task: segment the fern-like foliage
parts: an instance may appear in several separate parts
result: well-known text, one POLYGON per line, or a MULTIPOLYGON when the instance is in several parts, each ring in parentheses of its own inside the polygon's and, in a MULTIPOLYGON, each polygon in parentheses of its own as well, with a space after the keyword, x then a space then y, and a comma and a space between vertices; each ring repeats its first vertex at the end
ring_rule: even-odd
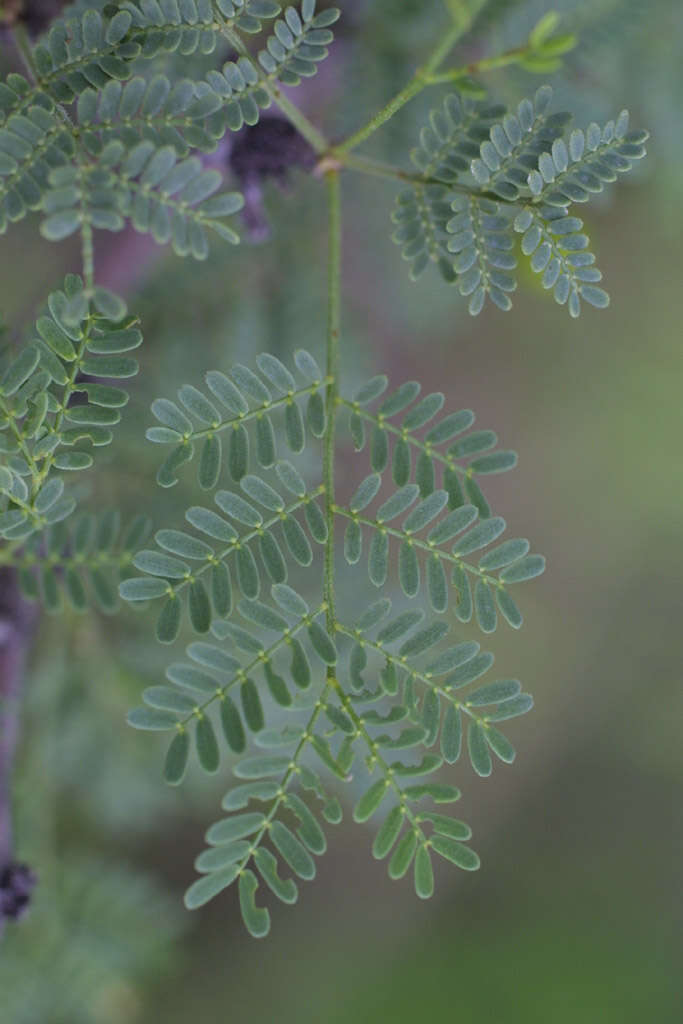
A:
POLYGON ((163 53, 177 53, 185 57, 195 53, 211 54, 226 31, 260 32, 263 20, 279 14, 279 5, 268 0, 125 0, 121 4, 108 5, 104 15, 93 9, 55 21, 42 44, 34 49, 39 87, 60 103, 69 103, 88 87, 102 88, 111 80, 124 80, 130 76, 130 64, 139 59, 153 59, 163 53))
MULTIPOLYGON (((277 465, 277 433, 283 434, 288 451, 299 454, 306 445, 306 423, 313 437, 321 438, 325 428, 325 414, 322 390, 328 382, 312 356, 303 349, 294 354, 299 380, 274 355, 262 354, 257 360, 259 375, 243 365, 234 366, 229 377, 218 371, 208 371, 205 376, 207 394, 190 385, 184 385, 178 392, 178 403, 163 398, 153 402, 152 412, 161 425, 149 428, 146 435, 151 442, 174 446, 159 470, 156 481, 163 487, 173 486, 177 481, 177 472, 181 465, 193 459, 199 446, 198 479, 201 487, 208 490, 215 486, 220 469, 223 446, 222 438, 227 435, 229 478, 238 483, 247 473, 251 445, 260 468, 270 469, 277 465), (278 429, 277 416, 282 418, 282 430, 278 429), (250 442, 250 428, 254 437, 250 442)), ((290 481, 288 491, 301 485, 290 481)))
MULTIPOLYGON (((445 99, 442 107, 432 111, 428 123, 420 131, 420 145, 411 151, 411 160, 425 178, 451 184, 455 183, 477 154, 491 124, 505 112, 503 107, 486 107, 466 97, 461 100, 455 93, 445 99)), ((402 249, 402 256, 411 263, 411 277, 414 281, 423 273, 431 261, 436 262, 443 277, 449 283, 455 280, 455 272, 448 248, 447 224, 451 217, 451 198, 445 184, 416 184, 400 194, 392 218, 397 226, 392 238, 402 249)))
MULTIPOLYGON (((586 202, 645 155, 646 132, 629 132, 626 112, 614 122, 566 134, 569 115, 550 112, 551 90, 546 85, 512 112, 454 94, 432 113, 411 156, 417 173, 411 176, 349 154, 423 85, 454 79, 474 91, 460 70, 420 77, 347 141, 334 148, 281 90, 315 74, 333 39, 336 7, 316 12, 315 0, 282 8, 271 0, 127 0, 70 7, 34 48, 21 46, 28 77, 12 73, 0 86, 0 233, 35 210, 48 241, 80 234, 83 272, 51 295, 28 344, 0 366, 0 564, 17 569, 24 592, 48 608, 115 610, 117 597, 155 612, 157 640, 172 645, 185 624, 197 635, 128 717, 136 729, 171 733, 164 770, 168 783, 180 784, 194 752, 201 770, 216 773, 225 744, 238 783, 222 800, 227 815, 209 828, 185 905, 198 908, 237 880, 244 924, 255 937, 268 933, 270 913, 255 900, 260 880, 286 904, 297 901, 298 880, 310 880, 327 845, 326 826, 341 821, 340 788, 353 786, 355 822, 379 819, 371 850, 396 880, 411 870, 421 899, 433 892, 432 853, 467 871, 479 866, 468 825, 433 808, 456 801, 460 792, 437 773, 466 754, 481 777, 516 754, 498 724, 530 711, 532 700, 516 679, 483 680, 494 658, 467 634, 449 637, 451 622, 492 635, 501 617, 515 630, 523 624, 515 587, 543 573, 545 563, 524 538, 504 537, 506 522, 493 513, 480 483, 517 463, 491 430, 475 429, 471 409, 442 413, 445 399, 410 380, 392 391, 382 374, 347 397, 338 378, 341 215, 338 175, 343 166, 410 180, 394 211, 395 238, 416 279, 433 261, 478 314, 487 302, 510 309, 519 247, 548 290, 577 317, 583 301, 601 308, 609 302, 573 204, 586 202), (72 517, 76 504, 63 475, 92 465, 91 447, 108 445, 129 396, 110 381, 135 376, 142 335, 121 298, 97 284, 93 231, 132 227, 181 254, 206 259, 209 231, 234 244, 239 237, 226 220, 244 205, 241 194, 219 191, 223 178, 194 152, 212 153, 225 133, 253 124, 274 101, 317 152, 328 187, 330 238, 327 362, 324 374, 309 352, 296 351, 292 367, 264 353, 250 366, 206 372, 202 389, 186 382, 172 399, 156 399, 147 439, 170 448, 156 476, 161 487, 172 488, 191 461, 206 499, 186 509, 183 523, 165 523, 148 544, 148 521, 137 518, 122 535, 117 512, 72 517), (353 570, 352 612, 335 588, 335 533, 351 568, 367 553, 368 592, 382 592, 362 613, 364 573, 353 570), (352 444, 344 474, 335 469, 340 415, 352 444), (171 76, 168 55, 197 56, 193 78, 171 76), (207 72, 204 61, 223 41, 236 57, 207 72), (260 34, 267 23, 271 30, 250 49, 242 35, 260 34)), ((575 40, 553 35, 557 20, 551 13, 532 31, 528 46, 506 56, 533 70, 549 70, 575 40)), ((436 69, 444 56, 439 47, 426 67, 436 69)))
MULTIPOLYGON (((199 162, 175 169, 169 151, 183 159, 194 149, 211 153, 226 132, 257 123, 261 109, 270 106, 277 82, 294 85, 315 73, 333 37, 330 27, 340 15, 333 7, 316 14, 314 1, 304 0, 300 12, 289 6, 258 54, 253 58, 245 54, 206 74, 202 81, 183 79, 172 84, 167 75, 132 76, 142 57, 151 60, 161 53, 212 53, 219 35, 242 47, 237 32, 260 32, 263 20, 275 18, 281 8, 270 0, 140 0, 97 11, 87 10, 57 21, 33 54, 38 72, 35 84, 15 72, 0 84, 0 234, 30 212, 41 209, 49 213, 45 236, 56 241, 77 230, 87 217, 93 226, 116 231, 129 215, 138 231, 150 232, 161 242, 171 241, 177 252, 203 258, 208 250, 204 230, 208 226, 232 242, 236 234, 216 219, 239 209, 238 199, 213 201, 206 212, 190 209, 199 200, 176 195, 178 178, 185 173, 184 188, 201 173, 199 162), (64 105, 76 101, 77 124, 72 123, 64 105)), ((214 180, 219 187, 218 171, 205 171, 203 181, 214 180)), ((188 195, 200 194, 197 181, 188 195)))
POLYGON ((300 84, 302 78, 309 78, 316 74, 318 65, 328 54, 327 46, 333 41, 333 34, 328 28, 338 20, 340 11, 334 7, 315 15, 315 2, 303 0, 300 14, 292 5, 286 8, 284 18, 275 21, 273 34, 268 38, 265 48, 258 53, 258 61, 262 69, 269 75, 290 86, 300 84))
POLYGON ((119 140, 113 140, 104 147, 96 164, 56 168, 49 176, 51 188, 44 197, 43 208, 47 216, 41 227, 42 234, 50 240, 60 240, 81 229, 84 223, 110 231, 122 230, 128 217, 136 231, 150 234, 160 245, 170 241, 176 253, 204 260, 208 254, 207 228, 235 245, 240 237, 220 219, 242 208, 244 198, 238 193, 214 194, 223 182, 219 171, 204 168, 198 158, 191 157, 179 162, 173 146, 155 147, 153 142, 144 139, 128 151, 119 140))
POLYGON ((79 95, 77 106, 78 123, 82 130, 81 140, 90 154, 97 155, 106 143, 118 139, 129 149, 144 138, 157 146, 172 146, 179 156, 186 156, 192 147, 209 153, 216 147, 216 139, 206 129, 206 101, 200 101, 197 95, 198 85, 186 78, 172 84, 166 75, 154 75, 150 80, 136 75, 125 83, 113 79, 101 90, 87 89, 79 95))
POLYGON ((242 595, 252 601, 260 595, 263 575, 272 583, 285 583, 290 566, 308 567, 313 561, 312 543, 323 544, 327 537, 327 526, 318 501, 323 487, 309 486, 291 461, 277 458, 276 433, 283 433, 290 452, 300 453, 306 444, 305 422, 299 405, 305 403, 308 422, 313 438, 322 436, 325 424, 321 371, 310 354, 300 350, 296 356, 297 370, 307 383, 298 383, 288 369, 272 355, 259 356, 260 377, 246 366, 234 366, 229 377, 215 370, 205 374, 210 398, 191 385, 184 385, 178 392, 179 403, 159 398, 151 407, 162 426, 149 428, 147 438, 154 442, 175 445, 159 471, 158 480, 163 487, 176 483, 179 466, 193 458, 197 442, 202 443, 197 472, 202 488, 215 491, 212 506, 191 506, 184 516, 199 536, 176 530, 160 530, 155 537, 158 548, 137 553, 133 565, 149 575, 128 580, 121 589, 127 600, 163 600, 157 626, 157 637, 171 643, 181 627, 183 592, 187 593, 187 607, 192 627, 199 632, 209 631, 213 617, 227 617, 233 609, 233 572, 242 595), (229 433, 227 460, 229 479, 239 483, 240 493, 218 488, 223 462, 222 433, 229 433), (248 473, 252 450, 260 473, 248 473), (283 427, 277 429, 273 418, 282 413, 283 427))
POLYGON ((0 381, 0 450, 4 457, 0 470, 0 536, 15 542, 66 518, 75 508, 75 499, 66 493, 62 474, 89 468, 94 460, 88 448, 109 445, 113 439, 112 429, 121 419, 121 409, 128 403, 128 392, 111 384, 112 379, 128 379, 138 372, 138 362, 128 354, 143 342, 135 318, 126 318, 124 301, 106 289, 96 288, 92 301, 84 295, 82 279, 72 275, 66 278, 64 289, 50 294, 45 314, 36 321, 34 338, 6 367, 0 381))
POLYGON ((145 516, 137 516, 122 530, 120 514, 117 509, 106 509, 95 514, 78 515, 67 522, 60 521, 32 534, 24 544, 2 553, 3 564, 17 569, 22 592, 30 600, 39 600, 49 613, 62 611, 65 604, 76 612, 83 613, 94 607, 109 615, 119 609, 118 588, 120 581, 130 575, 133 555, 149 534, 151 524, 145 516))
POLYGON ((456 595, 456 614, 463 623, 469 621, 474 610, 481 629, 493 633, 497 624, 496 603, 503 616, 515 629, 522 625, 522 617, 505 584, 543 572, 544 562, 540 556, 528 555, 529 541, 511 538, 491 549, 475 564, 467 557, 497 541, 505 531, 505 520, 492 514, 476 477, 508 470, 517 463, 515 452, 497 449, 497 436, 490 430, 469 431, 476 417, 467 409, 436 418, 444 403, 443 393, 432 393, 417 400, 421 385, 411 380, 387 396, 374 413, 365 408, 383 394, 389 382, 381 375, 367 382, 350 402, 342 400, 350 408, 350 426, 357 451, 365 445, 364 422, 372 425, 370 440, 371 473, 359 485, 346 507, 334 506, 338 515, 347 520, 343 552, 350 565, 361 559, 364 532, 371 536, 368 554, 368 574, 374 586, 383 587, 389 574, 391 544, 397 545, 399 582, 407 598, 418 595, 424 578, 431 607, 442 614, 449 604, 449 576, 456 595), (384 476, 391 466, 392 493, 379 495, 384 476), (367 510, 377 501, 374 512, 367 510))
POLYGON ((474 504, 483 518, 491 515, 490 508, 475 478, 512 469, 518 463, 515 451, 497 449, 498 437, 492 430, 469 431, 476 419, 472 410, 464 409, 439 417, 446 398, 439 391, 420 397, 421 385, 415 381, 407 381, 372 408, 377 399, 387 391, 389 381, 385 375, 378 375, 362 386, 351 399, 341 399, 341 404, 348 409, 348 426, 354 449, 359 452, 369 443, 371 469, 383 475, 391 465, 391 480, 398 488, 407 485, 413 473, 420 497, 426 498, 434 491, 438 479, 449 496, 449 508, 454 509, 468 501, 474 504))
POLYGON ((334 38, 330 27, 338 20, 340 12, 334 7, 316 14, 314 1, 304 0, 299 11, 290 5, 285 9, 285 17, 274 22, 274 30, 255 59, 245 55, 224 64, 221 70, 210 71, 198 89, 201 100, 211 112, 206 127, 211 134, 221 136, 228 130, 237 131, 245 124, 254 125, 258 122, 261 110, 270 106, 273 86, 279 82, 291 86, 300 84, 303 78, 309 78, 317 74, 318 64, 328 56, 328 47, 334 38))
POLYGON ((269 912, 254 902, 259 878, 287 904, 297 900, 297 882, 282 869, 305 881, 315 877, 315 858, 326 851, 325 822, 338 822, 342 810, 323 773, 348 784, 354 763, 368 778, 354 809, 354 820, 364 823, 382 807, 384 815, 372 847, 375 857, 389 857, 389 876, 400 879, 412 865, 417 895, 427 898, 433 890, 432 852, 469 871, 479 865, 466 824, 421 805, 426 796, 438 804, 456 799, 459 792, 434 776, 441 766, 458 761, 464 740, 474 769, 484 777, 492 771, 492 753, 509 764, 515 750, 495 724, 529 711, 533 702, 515 679, 481 683, 494 658, 474 641, 445 642, 449 623, 410 606, 390 619, 391 599, 383 597, 351 620, 331 609, 324 586, 310 603, 291 583, 295 572, 305 586, 306 568, 317 565, 311 541, 326 545, 334 521, 344 526, 344 556, 352 566, 361 558, 363 533, 369 535, 368 575, 375 587, 387 589, 393 561, 406 598, 416 599, 424 576, 431 611, 444 614, 453 595, 456 618, 491 634, 500 614, 516 629, 523 620, 510 588, 543 572, 544 561, 523 538, 502 540, 505 520, 492 514, 476 478, 513 468, 517 455, 499 448, 493 431, 471 430, 475 415, 468 409, 440 416, 445 397, 438 392, 420 397, 420 385, 412 380, 389 392, 386 376, 371 378, 350 398, 336 397, 335 408, 348 410, 351 439, 358 453, 369 443, 370 475, 363 476, 346 502, 331 498, 327 475, 322 484, 307 485, 305 471, 278 457, 275 438, 282 435, 292 457, 322 436, 331 411, 321 390, 330 386, 310 354, 298 351, 294 363, 303 383, 273 355, 257 358, 258 373, 238 365, 227 376, 213 371, 205 376, 209 396, 188 384, 178 390, 178 403, 158 398, 151 407, 161 425, 148 429, 149 441, 174 445, 160 472, 161 485, 174 484, 179 466, 192 458, 200 441, 199 483, 214 494, 214 507, 192 506, 185 515, 195 532, 165 528, 156 532, 156 547, 135 553, 132 565, 143 574, 125 579, 119 593, 130 602, 161 602, 156 636, 171 643, 180 631, 184 590, 192 628, 212 638, 189 643, 186 660, 169 665, 166 683, 149 687, 128 720, 136 729, 172 732, 164 769, 167 782, 180 783, 194 748, 200 766, 211 774, 220 768, 220 735, 232 755, 247 755, 232 766, 239 783, 222 801, 228 816, 208 828, 206 849, 196 859, 200 877, 186 893, 187 907, 199 907, 238 879, 243 919, 254 936, 268 932, 269 912), (226 459, 218 439, 225 430, 231 437, 226 459), (225 462, 231 490, 219 487, 225 462), (249 754, 249 734, 262 753, 249 754))
POLYGON ((582 300, 600 309, 609 304, 608 294, 596 284, 602 279, 579 219, 570 214, 571 203, 585 203, 644 156, 648 132, 630 131, 627 111, 601 128, 593 122, 586 131, 573 130, 565 141, 564 130, 571 117, 565 113, 548 113, 553 90, 543 85, 531 100, 522 100, 515 112, 503 115, 473 100, 449 96, 442 107, 433 111, 420 136, 420 145, 411 155, 425 180, 400 194, 392 220, 398 225, 393 235, 410 267, 413 280, 434 261, 447 281, 454 282, 463 296, 469 297, 469 313, 477 316, 488 299, 505 312, 513 305, 509 294, 516 289, 517 258, 514 232, 524 233, 521 249, 535 273, 543 273, 542 284, 575 317, 580 314, 582 300))

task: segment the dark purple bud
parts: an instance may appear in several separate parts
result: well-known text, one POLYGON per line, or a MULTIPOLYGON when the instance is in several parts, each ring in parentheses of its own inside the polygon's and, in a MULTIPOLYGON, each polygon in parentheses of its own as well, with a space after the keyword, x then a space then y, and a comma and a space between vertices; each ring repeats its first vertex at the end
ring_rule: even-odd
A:
POLYGON ((0 923, 5 920, 17 920, 24 914, 28 907, 32 891, 37 881, 36 875, 27 865, 13 862, 5 867, 0 873, 0 923))
POLYGON ((253 241, 261 241, 268 236, 268 225, 262 202, 262 183, 271 177, 281 186, 285 185, 289 169, 296 167, 310 171, 316 163, 316 152, 290 122, 278 117, 262 117, 256 125, 244 127, 233 139, 227 158, 228 165, 238 180, 245 199, 243 219, 253 241))
POLYGON ((0 25, 9 26, 18 23, 23 24, 31 36, 35 38, 45 32, 51 23, 60 13, 65 4, 65 0, 5 0, 4 4, 0 5, 0 25))
POLYGON ((316 160, 315 152, 309 144, 288 121, 277 117, 263 117, 255 126, 246 126, 235 139, 229 159, 230 166, 237 177, 244 181, 273 177, 284 182, 288 170, 293 167, 312 169, 316 160))

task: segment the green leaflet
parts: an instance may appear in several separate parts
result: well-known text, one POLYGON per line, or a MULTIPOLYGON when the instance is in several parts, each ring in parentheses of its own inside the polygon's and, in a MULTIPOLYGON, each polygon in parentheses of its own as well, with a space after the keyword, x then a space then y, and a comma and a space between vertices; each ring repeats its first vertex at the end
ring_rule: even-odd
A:
POLYGON ((220 717, 223 734, 230 749, 236 753, 243 753, 246 748, 246 737, 240 714, 235 703, 230 696, 226 695, 220 701, 220 717))
POLYGON ((441 733, 441 753, 448 764, 455 764, 460 757, 462 742, 462 720, 460 710, 451 704, 446 711, 441 733))
POLYGON ((220 846, 206 848, 196 859, 194 865, 197 871, 204 873, 219 871, 240 860, 249 852, 249 842, 239 840, 220 846))
POLYGON ((305 880, 310 880, 314 878, 316 873, 315 863, 306 848, 282 822, 276 820, 271 824, 270 835, 273 844, 291 869, 300 877, 305 880))
POLYGON ((195 733, 195 740, 199 761, 203 769, 209 773, 214 773, 218 770, 220 758, 216 736, 211 720, 203 715, 197 722, 195 733))
POLYGON ((396 847, 390 860, 388 869, 389 877, 395 880, 404 876, 408 870, 415 854, 417 846, 417 837, 412 830, 405 834, 396 847))
POLYGON ((475 587, 474 601, 475 605, 475 611, 478 623, 484 633, 490 633, 495 631, 497 623, 497 615, 493 595, 489 586, 481 580, 477 580, 475 587))
POLYGON ((347 526, 344 537, 344 555, 348 563, 352 565, 356 564, 360 560, 362 545, 362 533, 360 525, 357 521, 351 520, 347 526))
POLYGON ((316 818, 306 803, 294 793, 289 793, 286 800, 287 805, 294 813, 300 821, 300 826, 297 830, 298 837, 311 852, 317 855, 321 855, 325 853, 327 846, 325 835, 316 818))
POLYGON ((388 571, 389 549, 389 542, 387 534, 382 531, 378 531, 373 535, 369 551, 368 570, 369 578, 374 585, 379 587, 383 586, 386 581, 388 571))
POLYGON ((265 936, 270 928, 270 917, 268 911, 262 908, 257 908, 254 899, 258 884, 253 872, 246 870, 239 877, 239 896, 241 912, 245 925, 252 936, 257 938, 265 936))
POLYGON ((375 838, 372 848, 372 854, 377 859, 382 859, 388 855, 398 838, 403 824, 404 818, 401 807, 397 805, 389 812, 375 838))
POLYGON ((188 762, 190 747, 190 737, 186 730, 177 733, 171 742, 166 755, 164 767, 164 778, 170 785, 178 785, 183 779, 188 762))
POLYGON ((360 798, 355 807, 353 813, 354 820, 357 822, 363 822, 369 819, 375 812, 386 795, 387 791, 387 784, 385 780, 381 779, 372 784, 365 794, 360 798))
POLYGON ((416 894, 423 899, 428 899, 433 895, 434 887, 434 879, 429 850, 426 845, 420 845, 415 856, 414 867, 414 881, 416 894))
POLYGON ((333 642, 330 638, 327 633, 317 622, 313 621, 308 627, 308 633, 312 646, 322 661, 328 665, 334 665, 337 660, 337 653, 333 642))
POLYGON ((270 662, 266 662, 263 667, 265 680, 273 700, 283 707, 289 707, 292 702, 291 695, 283 678, 274 671, 270 662))
POLYGON ((252 732, 258 732, 264 727, 264 716, 263 709, 258 690, 253 680, 248 678, 240 685, 240 698, 245 719, 252 732))
POLYGON ((127 717, 128 723, 137 729, 155 731, 164 731, 175 727, 178 722, 178 718, 173 714, 169 712, 147 707, 142 707, 131 710, 127 717))
POLYGON ((354 512, 359 512, 372 502, 381 485, 381 475, 376 472, 365 478, 357 488, 349 502, 349 508, 354 512))
POLYGON ((515 758, 515 749, 506 737, 491 725, 487 725, 485 732, 485 737, 488 744, 500 759, 506 763, 512 763, 515 758))
POLYGON ((282 880, 277 871, 277 859, 266 848, 260 847, 254 852, 254 861, 264 881, 280 900, 288 904, 294 904, 298 897, 298 889, 295 882, 291 879, 282 880))
POLYGON ((406 596, 413 597, 417 594, 420 584, 420 575, 419 564, 416 551, 412 544, 407 540, 402 542, 399 551, 399 562, 398 567, 400 584, 406 596))
POLYGON ((220 845, 252 835, 262 827, 266 820, 264 815, 259 813, 244 813, 221 820, 210 827, 205 836, 207 843, 214 845, 220 845))
POLYGON ((465 823, 441 814, 433 812, 421 812, 418 816, 418 820, 430 822, 432 825, 436 834, 450 837, 459 840, 466 840, 471 838, 472 832, 470 827, 465 823))
POLYGON ((470 721, 467 734, 469 755, 473 768, 478 775, 485 777, 491 774, 492 766, 484 729, 477 721, 470 721))
POLYGON ((464 845, 449 838, 449 837, 438 835, 431 838, 431 843, 432 849, 443 857, 462 869, 471 871, 479 869, 480 863, 479 858, 476 853, 464 845))
POLYGON ((142 696, 146 704, 153 707, 185 714, 192 713, 196 706, 196 701, 186 694, 165 686, 155 686, 144 689, 142 696))
POLYGON ((185 893, 184 902, 187 910, 194 910, 204 905, 230 885, 238 875, 239 868, 236 864, 232 864, 219 871, 212 872, 203 876, 192 884, 185 893))

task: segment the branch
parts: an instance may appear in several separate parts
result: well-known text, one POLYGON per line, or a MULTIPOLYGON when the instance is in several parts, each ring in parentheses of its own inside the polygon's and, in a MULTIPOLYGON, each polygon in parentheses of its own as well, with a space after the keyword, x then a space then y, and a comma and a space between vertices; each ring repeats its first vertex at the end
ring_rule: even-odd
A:
POLYGON ((35 879, 30 869, 12 860, 13 843, 11 809, 10 778, 19 735, 19 709, 28 649, 37 617, 35 608, 22 599, 14 569, 2 568, 0 572, 0 935, 5 920, 17 919, 26 908, 35 879))

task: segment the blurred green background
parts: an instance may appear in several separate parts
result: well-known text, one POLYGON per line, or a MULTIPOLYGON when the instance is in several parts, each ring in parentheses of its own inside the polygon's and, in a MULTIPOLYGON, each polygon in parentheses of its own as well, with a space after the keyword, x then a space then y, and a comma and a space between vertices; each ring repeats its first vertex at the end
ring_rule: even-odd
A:
MULTIPOLYGON (((519 756, 483 781, 462 761, 454 771, 464 796, 457 811, 472 825, 483 868, 473 876, 438 866, 436 898, 418 903, 409 880, 394 884, 370 854, 372 831, 345 820, 330 837, 330 851, 294 910, 272 905, 273 930, 260 944, 245 936, 233 890, 191 917, 180 903, 202 835, 230 781, 227 767, 212 786, 192 775, 179 792, 165 789, 159 777, 161 750, 125 726, 124 716, 143 686, 159 679, 169 653, 149 643, 150 625, 141 615, 44 621, 32 660, 16 785, 17 849, 41 874, 31 915, 8 930, 0 948, 0 1023, 8 1024, 142 1024, 239 1019, 297 1024, 428 1020, 521 1024, 675 1024, 683 1016, 681 870, 683 479, 681 396, 683 389, 680 132, 682 21, 679 3, 555 3, 584 39, 552 82, 581 125, 630 107, 633 125, 654 130, 646 168, 585 217, 613 305, 574 322, 527 275, 510 315, 491 310, 474 321, 434 271, 412 285, 390 234, 392 184, 345 175, 344 358, 347 381, 378 370, 446 393, 449 408, 469 407, 521 456, 515 473, 492 479, 487 494, 511 527, 548 556, 548 573, 520 594, 526 625, 519 635, 503 628, 491 645, 506 676, 518 676, 535 696, 535 711, 508 729, 519 756)), ((296 174, 288 191, 265 189, 271 239, 236 250, 217 244, 208 265, 193 266, 128 237, 99 240, 98 261, 114 286, 122 281, 146 331, 141 370, 118 443, 104 453, 87 499, 150 511, 156 526, 173 525, 194 491, 188 478, 171 498, 154 485, 157 451, 141 442, 151 399, 265 349, 285 356, 301 344, 321 356, 324 331, 325 202, 321 182, 296 174)), ((351 129, 402 85, 447 22, 442 4, 383 0, 345 4, 337 48, 303 103, 335 136, 351 129)), ((21 331, 43 297, 75 263, 73 249, 39 243, 33 222, 0 239, 0 308, 11 331, 21 331)), ((456 64, 518 43, 549 4, 493 0, 456 55, 456 64)), ((442 95, 422 96, 366 148, 368 153, 405 164, 421 117, 442 95)), ((514 103, 544 80, 508 72, 485 80, 494 96, 514 103)), ((347 599, 361 577, 346 573, 347 599)))

